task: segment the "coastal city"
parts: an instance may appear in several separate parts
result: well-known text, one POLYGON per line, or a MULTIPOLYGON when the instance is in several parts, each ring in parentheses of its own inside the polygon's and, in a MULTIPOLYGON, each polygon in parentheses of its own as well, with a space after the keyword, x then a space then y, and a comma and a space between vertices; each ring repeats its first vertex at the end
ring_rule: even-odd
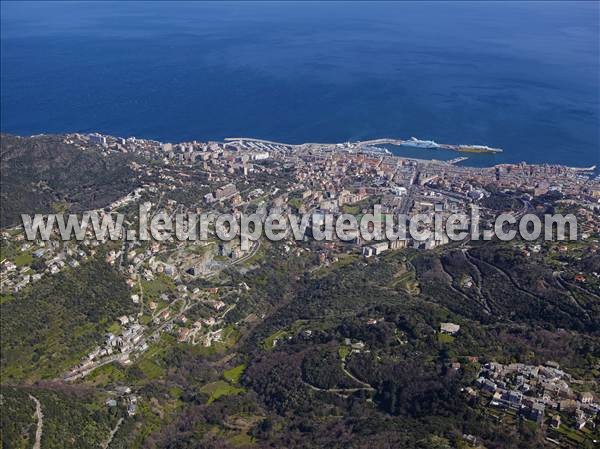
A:
MULTIPOLYGON (((131 162, 131 167, 138 175, 140 187, 98 212, 102 214, 132 210, 132 205, 144 203, 155 214, 160 211, 172 216, 177 212, 229 212, 235 216, 250 210, 264 216, 273 211, 284 213, 349 213, 359 215, 372 211, 373 204, 380 204, 384 213, 413 215, 436 211, 446 216, 459 212, 468 213, 471 204, 480 204, 482 218, 492 219, 495 213, 481 201, 491 196, 491 191, 513 193, 514 203, 507 203, 503 208, 517 216, 536 211, 531 200, 553 193, 561 194, 561 212, 576 214, 579 236, 584 240, 600 231, 600 224, 595 218, 600 208, 600 177, 594 174, 596 167, 581 168, 553 165, 505 164, 481 169, 456 164, 467 158, 459 158, 448 161, 407 158, 392 155, 382 144, 402 145, 403 140, 381 139, 358 143, 292 145, 253 139, 234 138, 219 142, 187 142, 174 144, 134 138, 119 138, 95 134, 67 134, 63 141, 84 151, 100 152, 106 156, 113 152, 132 153, 160 163, 149 166, 131 162), (170 192, 186 192, 195 198, 181 201, 168 197, 170 192)), ((173 243, 154 242, 142 248, 116 248, 107 253, 107 262, 116 263, 132 275, 130 282, 135 285, 138 274, 150 282, 156 273, 173 277, 210 276, 224 267, 212 254, 237 264, 255 253, 261 242, 255 242, 250 251, 244 251, 236 240, 218 243, 215 235, 213 241, 197 243, 202 247, 191 250, 182 246, 173 251, 173 243), (160 261, 159 255, 170 253, 167 262, 160 261)), ((20 242, 18 258, 2 261, 2 287, 16 292, 47 274, 56 274, 65 266, 76 267, 90 255, 94 255, 101 243, 94 240, 91 227, 83 241, 30 243, 17 228, 3 231, 3 238, 20 242), (30 270, 32 261, 44 270, 30 270)), ((434 239, 433 234, 429 240, 403 240, 370 244, 355 238, 352 246, 336 244, 331 247, 357 249, 367 257, 389 250, 407 247, 430 249, 449 243, 448 239, 434 239)), ((556 245, 555 251, 564 251, 564 245, 556 245)), ((596 241, 590 248, 598 250, 596 241)))
MULTIPOLYGON (((599 253, 600 180, 595 174, 595 167, 581 168, 556 165, 505 164, 487 168, 477 168, 460 165, 467 157, 444 161, 426 158, 436 150, 424 149, 422 160, 392 155, 386 145, 402 145, 402 140, 382 139, 357 143, 293 145, 238 137, 219 142, 187 142, 174 144, 134 138, 118 138, 94 133, 65 135, 62 142, 84 152, 96 152, 108 157, 116 152, 135 156, 129 163, 139 182, 136 189, 96 212, 102 214, 125 213, 128 227, 135 228, 137 206, 144 205, 152 214, 165 213, 221 211, 237 215, 251 211, 263 216, 274 210, 284 215, 295 213, 323 213, 364 215, 378 203, 386 213, 413 215, 435 211, 445 216, 479 205, 485 228, 500 210, 517 216, 544 211, 544 198, 559 194, 559 213, 573 213, 578 219, 578 238, 586 242, 589 252, 599 253)), ((94 376, 102 368, 115 363, 127 368, 167 338, 177 344, 198 345, 209 351, 229 347, 240 337, 240 329, 260 320, 258 309, 232 322, 228 316, 252 287, 245 282, 217 287, 206 283, 233 268, 251 270, 266 243, 259 239, 245 250, 238 240, 220 241, 211 231, 209 241, 179 242, 171 238, 166 241, 97 241, 89 228, 83 240, 60 241, 56 233, 49 241, 27 241, 21 225, 2 231, 2 238, 15 244, 14 255, 1 260, 2 290, 21 294, 41 279, 78 266, 98 254, 126 276, 135 313, 120 316, 105 335, 102 342, 62 375, 61 382, 74 383, 94 376)), ((570 428, 582 431, 593 428, 600 409, 600 399, 589 391, 573 390, 569 384, 577 381, 552 362, 539 366, 488 362, 481 369, 476 383, 466 389, 466 398, 482 397, 489 403, 490 413, 523 417, 537 423, 549 422, 549 429, 570 428)), ((352 241, 312 242, 307 238, 299 242, 287 237, 278 248, 286 254, 317 258, 315 270, 335 264, 346 257, 372 258, 402 249, 431 250, 453 244, 468 257, 469 239, 458 242, 442 239, 365 242, 358 237, 352 241)), ((556 280, 595 298, 600 296, 600 272, 584 275, 568 269, 565 262, 557 262, 556 280)), ((578 242, 524 242, 519 243, 524 254, 541 253, 560 259, 561 254, 571 253, 578 242)), ((140 398, 128 385, 114 389, 106 404, 111 407, 124 403, 129 417, 135 416, 140 398)), ((460 325, 444 322, 439 332, 449 338, 460 338, 460 325)), ((471 276, 459 280, 462 291, 478 290, 477 281, 471 276)), ((369 352, 363 341, 347 342, 352 353, 369 352)), ((276 334, 266 345, 276 346, 282 336, 276 334)), ((484 296, 478 292, 482 308, 489 310, 484 296)), ((306 328, 303 332, 309 339, 312 331, 306 328)), ((461 364, 456 360, 452 369, 460 369, 461 364)), ((367 383, 363 388, 368 394, 372 389, 367 383)))

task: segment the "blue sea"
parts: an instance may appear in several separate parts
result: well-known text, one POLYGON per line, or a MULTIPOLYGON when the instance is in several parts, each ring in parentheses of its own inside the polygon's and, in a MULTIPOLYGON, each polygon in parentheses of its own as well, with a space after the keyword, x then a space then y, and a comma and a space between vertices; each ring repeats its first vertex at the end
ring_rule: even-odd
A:
MULTIPOLYGON (((136 136, 166 141, 213 140, 240 135, 287 142, 341 142, 384 137, 432 139, 440 143, 479 144, 505 149, 498 155, 470 155, 467 164, 478 165, 523 161, 587 166, 600 163, 600 2, 585 2, 283 2, 240 3, 163 2, 1 2, 1 130, 19 135, 96 131, 119 136, 136 136)), ((420 157, 452 158, 460 154, 395 148, 395 152, 420 157)))

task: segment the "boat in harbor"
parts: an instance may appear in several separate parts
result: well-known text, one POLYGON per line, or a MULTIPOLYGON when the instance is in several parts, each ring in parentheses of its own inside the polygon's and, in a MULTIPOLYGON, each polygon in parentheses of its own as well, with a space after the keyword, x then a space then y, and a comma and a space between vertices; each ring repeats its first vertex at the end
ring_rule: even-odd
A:
POLYGON ((421 140, 411 136, 411 140, 403 141, 401 145, 404 146, 419 148, 424 148, 429 149, 436 148, 440 148, 440 144, 437 143, 431 140, 421 140))

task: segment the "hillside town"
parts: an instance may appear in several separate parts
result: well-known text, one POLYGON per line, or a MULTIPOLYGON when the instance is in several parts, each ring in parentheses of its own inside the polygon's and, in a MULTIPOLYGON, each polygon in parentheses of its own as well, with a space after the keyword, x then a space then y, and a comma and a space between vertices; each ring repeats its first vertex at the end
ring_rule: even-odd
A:
MULTIPOLYGON (((434 211, 446 218, 455 212, 468 213, 472 205, 479 205, 484 224, 499 212, 486 208, 486 199, 496 192, 510 193, 515 202, 500 206, 518 217, 528 212, 543 212, 543 205, 532 206, 535 199, 554 194, 561 196, 556 202, 563 211, 577 215, 579 236, 584 240, 600 231, 600 224, 595 218, 600 208, 600 179, 592 170, 553 165, 505 164, 487 168, 461 166, 449 161, 404 158, 395 156, 381 146, 387 142, 402 143, 391 139, 342 144, 308 144, 294 145, 244 138, 228 139, 223 142, 189 142, 174 144, 134 138, 117 138, 94 133, 65 135, 64 142, 85 151, 132 153, 142 157, 131 161, 131 167, 138 175, 140 187, 98 212, 103 215, 130 209, 134 205, 144 202, 153 213, 164 212, 172 216, 178 212, 228 212, 236 216, 252 210, 264 216, 274 211, 284 214, 299 213, 363 214, 371 211, 374 204, 380 205, 383 213, 415 215, 434 211), (142 160, 151 160, 159 163, 147 164, 142 160)), ((145 248, 134 248, 137 243, 110 250, 106 259, 133 274, 138 273, 148 279, 157 272, 178 278, 188 276, 209 276, 225 266, 222 257, 229 263, 252 255, 253 250, 245 251, 235 242, 214 242, 208 242, 191 258, 189 249, 181 244, 170 261, 159 261, 156 256, 173 245, 155 242, 145 248)), ((67 266, 76 266, 97 251, 99 245, 89 228, 84 241, 58 242, 27 242, 19 227, 2 231, 2 239, 17 242, 15 257, 0 261, 2 289, 17 292, 48 274, 55 274, 67 266)), ((431 249, 450 242, 446 237, 436 239, 432 236, 426 240, 407 239, 370 244, 358 238, 353 242, 365 257, 376 256, 385 251, 408 247, 431 249)), ((590 241, 590 251, 598 251, 598 241, 590 241)), ((550 250, 565 251, 560 245, 550 250)))
POLYGON ((490 362, 483 366, 475 383, 477 390, 469 388, 467 392, 471 395, 480 394, 487 399, 489 407, 501 410, 512 410, 524 417, 540 425, 547 425, 554 430, 565 426, 580 430, 586 428, 595 430, 595 418, 600 412, 600 402, 592 392, 584 390, 585 384, 578 383, 572 376, 560 369, 560 364, 548 360, 544 365, 536 366, 519 363, 513 363, 506 365, 490 362))
MULTIPOLYGON (((245 138, 228 139, 223 142, 189 142, 173 144, 134 138, 118 138, 95 134, 66 134, 64 142, 85 151, 133 153, 139 157, 131 162, 132 169, 139 175, 140 187, 97 212, 104 216, 116 212, 130 212, 135 205, 142 204, 153 213, 222 211, 238 215, 251 209, 262 216, 274 211, 284 214, 300 213, 365 214, 377 203, 384 213, 413 215, 435 211, 446 217, 455 212, 467 213, 472 204, 479 205, 483 219, 495 216, 483 201, 495 191, 510 192, 517 203, 510 212, 517 216, 542 210, 531 204, 536 199, 553 192, 562 194, 558 204, 577 216, 580 236, 585 239, 600 232, 600 224, 595 218, 600 206, 600 180, 588 170, 561 166, 519 164, 480 168, 459 166, 455 162, 397 157, 381 146, 386 143, 402 143, 385 139, 359 143, 291 145, 245 138), (170 192, 193 192, 190 198, 175 199, 170 192), (143 160, 158 161, 146 165, 143 160)), ((78 376, 101 363, 117 360, 128 364, 129 357, 146 349, 150 338, 161 332, 174 332, 179 340, 208 345, 222 338, 223 330, 218 324, 236 302, 196 288, 188 292, 186 283, 195 279, 208 279, 227 267, 251 258, 260 247, 260 240, 244 251, 237 240, 221 243, 212 232, 208 242, 176 242, 171 238, 165 242, 100 242, 94 239, 93 229, 88 228, 84 239, 60 242, 56 237, 47 242, 26 240, 21 227, 3 230, 2 238, 16 243, 15 256, 1 261, 3 291, 18 292, 45 276, 56 274, 66 267, 75 267, 104 247, 106 261, 128 274, 132 301, 141 308, 138 316, 122 317, 120 334, 108 334, 104 347, 97 348, 71 375, 78 376), (162 294, 158 300, 145 301, 142 283, 160 283, 166 280, 178 285, 174 294, 162 294), (192 321, 186 317, 186 311, 201 303, 207 315, 192 321)), ((373 243, 362 241, 359 236, 351 242, 325 242, 317 248, 300 247, 291 239, 286 239, 286 251, 317 251, 322 264, 326 264, 343 253, 358 252, 367 258, 406 247, 429 249, 451 242, 446 238, 436 240, 433 236, 425 241, 408 239, 373 243)), ((547 244, 542 251, 558 253, 568 251, 568 246, 547 244)), ((522 250, 541 252, 541 246, 533 243, 522 250)), ((592 240, 589 251, 598 251, 598 241, 592 240)), ((134 227, 136 216, 131 214, 130 226, 134 227)), ((583 283, 586 279, 578 277, 572 281, 583 283)))
MULTIPOLYGON (((235 215, 251 209, 264 216, 273 209, 283 214, 300 213, 364 214, 376 203, 387 213, 412 215, 435 211, 446 216, 458 212, 467 213, 471 204, 479 204, 484 218, 494 215, 481 201, 491 195, 490 189, 512 193, 518 207, 510 212, 518 216, 535 209, 531 201, 549 193, 560 192, 562 199, 557 202, 578 216, 580 236, 584 239, 600 232, 600 224, 595 218, 600 206, 600 181, 587 170, 559 166, 518 164, 481 168, 465 167, 442 161, 396 157, 380 146, 387 140, 360 143, 291 145, 251 139, 229 139, 224 142, 190 142, 173 144, 133 138, 124 139, 96 134, 71 134, 64 137, 66 143, 88 151, 133 153, 160 164, 130 163, 142 182, 140 187, 98 212, 103 215, 130 210, 132 206, 141 203, 155 214, 161 211, 171 215, 180 212, 226 211, 235 215), (169 192, 187 190, 199 194, 191 199, 169 199, 169 192)), ((66 267, 75 267, 104 247, 106 261, 126 273, 133 303, 140 307, 138 315, 120 318, 119 333, 108 333, 104 346, 96 348, 65 378, 79 378, 102 364, 118 361, 125 364, 148 348, 148 343, 164 332, 175 334, 179 341, 208 346, 224 337, 223 317, 236 305, 235 294, 202 290, 197 287, 189 290, 187 284, 196 279, 208 279, 228 267, 252 257, 260 247, 260 241, 254 242, 251 248, 244 250, 237 240, 221 243, 212 233, 209 241, 199 242, 143 242, 103 243, 94 239, 93 229, 88 228, 84 240, 61 242, 56 237, 48 241, 27 241, 20 227, 3 231, 2 238, 16 243, 15 257, 1 260, 2 291, 18 292, 47 275, 54 275, 66 267), (143 284, 176 284, 172 293, 145 300, 143 284), (187 316, 192 309, 204 310, 194 320, 187 316)), ((285 251, 317 251, 321 264, 327 264, 342 254, 357 251, 367 259, 387 251, 408 247, 430 249, 449 243, 449 239, 419 241, 410 239, 369 243, 357 238, 350 242, 325 242, 317 248, 300 247, 296 241, 286 239, 285 251)), ((522 248, 526 251, 560 253, 569 250, 567 245, 539 245, 531 243, 522 248)), ((597 239, 590 242, 589 251, 598 251, 597 239)), ((575 275, 573 282, 586 283, 583 275, 575 275)), ((595 273, 596 278, 588 280, 598 289, 599 275, 595 273)))
MULTIPOLYGON (((502 211, 518 219, 527 213, 544 214, 550 209, 577 216, 577 241, 519 241, 514 244, 524 256, 553 261, 556 281, 588 295, 600 294, 600 272, 579 273, 570 269, 568 261, 599 252, 600 180, 591 169, 548 165, 513 164, 482 168, 462 166, 465 157, 444 161, 393 156, 385 145, 400 143, 387 139, 358 143, 292 145, 237 137, 223 142, 190 142, 175 144, 132 138, 125 139, 95 134, 66 134, 63 142, 83 152, 98 152, 108 158, 113 153, 131 154, 130 165, 138 184, 130 193, 95 211, 102 218, 123 213, 125 232, 138 228, 140 205, 153 217, 159 214, 222 212, 236 217, 251 212, 263 218, 275 211, 284 217, 296 214, 349 214, 359 216, 372 213, 376 204, 382 213, 409 216, 436 212, 446 219, 456 213, 469 214, 473 205, 479 208, 483 230, 493 234, 492 219, 502 211)), ((115 364, 129 368, 153 349, 168 344, 194 347, 207 353, 230 347, 239 337, 239 329, 261 319, 261 310, 239 311, 240 299, 252 290, 244 281, 215 287, 210 281, 235 268, 243 272, 254 269, 263 256, 267 243, 260 238, 244 248, 239 239, 221 241, 211 227, 205 240, 156 240, 116 239, 96 240, 93 228, 88 227, 82 239, 61 240, 55 229, 48 240, 28 241, 21 225, 1 231, 3 243, 9 244, 0 263, 2 292, 8 295, 22 294, 43 278, 56 275, 98 256, 125 276, 129 299, 135 311, 118 317, 98 343, 59 378, 68 384, 92 378, 99 368, 115 364)), ((540 366, 513 363, 506 365, 491 362, 483 365, 473 386, 466 389, 469 398, 481 399, 490 411, 521 417, 559 433, 560 429, 593 430, 600 410, 599 398, 553 362, 540 366)), ((274 248, 284 254, 317 261, 311 272, 334 265, 349 256, 367 262, 401 249, 416 251, 440 249, 448 244, 465 251, 469 244, 469 237, 459 241, 431 238, 365 241, 358 235, 350 241, 333 240, 327 241, 296 240, 289 235, 274 248)), ((128 417, 136 416, 140 395, 122 384, 109 392, 106 407, 124 406, 128 417)), ((362 340, 345 338, 345 354, 370 353, 362 340)), ((442 340, 460 336, 460 325, 442 321, 439 330, 442 340)), ((466 292, 478 290, 477 282, 471 275, 462 277, 457 287, 466 292)), ((292 336, 275 333, 264 347, 273 348, 292 336)), ((397 340, 406 345, 404 333, 398 331, 397 340)), ((311 338, 312 328, 302 331, 306 339, 311 338)), ((358 390, 375 391, 365 383, 358 390)), ((378 319, 369 319, 368 325, 377 325, 378 319)), ((465 434, 465 442, 475 438, 465 434)), ((451 367, 460 370, 460 362, 451 367)))

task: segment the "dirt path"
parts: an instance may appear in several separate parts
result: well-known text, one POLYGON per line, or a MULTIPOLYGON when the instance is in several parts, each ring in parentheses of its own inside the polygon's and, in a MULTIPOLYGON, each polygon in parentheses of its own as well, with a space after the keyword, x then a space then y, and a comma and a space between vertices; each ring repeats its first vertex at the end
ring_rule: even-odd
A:
POLYGON ((449 282, 448 286, 452 291, 460 296, 467 301, 467 303, 474 301, 483 307, 483 310, 489 315, 491 311, 485 299, 479 290, 479 286, 475 287, 478 293, 478 298, 474 298, 470 297, 465 293, 457 288, 454 284, 454 278, 450 272, 449 272, 444 264, 443 260, 440 259, 440 264, 443 272, 449 278, 449 282))
POLYGON ((591 295, 594 299, 600 300, 600 296, 599 296, 585 288, 579 286, 575 284, 569 282, 564 279, 561 272, 557 272, 556 276, 554 277, 560 282, 561 286, 563 289, 567 289, 572 288, 577 290, 583 294, 587 295, 591 295))
POLYGON ((365 388, 361 387, 353 388, 330 388, 326 389, 315 386, 301 379, 301 382, 307 387, 314 391, 332 393, 344 398, 346 398, 352 393, 365 390, 372 391, 372 390, 365 388))
POLYGON ((341 368, 344 373, 350 378, 362 387, 344 388, 321 388, 311 384, 303 379, 300 380, 304 385, 311 389, 315 391, 333 393, 341 397, 347 398, 351 394, 355 392, 361 391, 365 391, 374 392, 376 391, 371 385, 357 378, 351 373, 347 370, 345 364, 345 360, 342 360, 341 364, 341 368))
POLYGON ((137 317, 141 317, 143 315, 144 303, 144 294, 143 289, 140 278, 141 275, 138 273, 137 279, 137 283, 139 288, 140 294, 140 299, 139 297, 140 303, 140 310, 137 317))
POLYGON ((572 285, 568 283, 561 276, 560 272, 554 272, 553 277, 561 288, 564 289, 568 296, 576 307, 591 321, 591 318, 587 311, 579 302, 569 287, 572 285))
POLYGON ((107 449, 112 441, 114 437, 114 436, 118 430, 124 419, 125 418, 120 418, 113 429, 111 431, 107 440, 101 444, 101 448, 103 449, 107 449))
POLYGON ((37 419, 37 425, 35 437, 35 442, 32 449, 41 449, 41 442, 43 427, 43 414, 41 404, 38 399, 30 394, 29 397, 35 403, 36 407, 35 415, 37 419))
MULTIPOLYGON (((349 377, 354 381, 363 386, 362 388, 358 388, 354 390, 360 390, 375 391, 375 389, 369 384, 357 378, 351 373, 347 370, 345 365, 345 361, 342 361, 341 366, 342 371, 349 377)), ((348 390, 352 390, 350 389, 345 389, 348 390)))
MULTIPOLYGON (((475 256, 474 256, 468 252, 465 253, 467 257, 472 263, 472 259, 476 260, 494 269, 512 283, 515 288, 525 294, 539 301, 545 301, 545 298, 524 288, 505 270, 496 265, 475 256)), ((567 296, 579 310, 581 312, 585 315, 588 320, 592 320, 588 313, 579 303, 567 287, 561 284, 561 286, 568 292, 567 296)), ((566 283, 560 276, 555 276, 553 272, 553 277, 559 281, 562 281, 566 283)))
POLYGON ((468 258, 472 263, 474 259, 475 260, 492 268, 496 270, 500 275, 506 279, 518 290, 524 294, 537 300, 544 301, 544 298, 524 288, 515 281, 512 276, 503 269, 494 264, 482 259, 472 255, 467 250, 466 254, 468 258))

